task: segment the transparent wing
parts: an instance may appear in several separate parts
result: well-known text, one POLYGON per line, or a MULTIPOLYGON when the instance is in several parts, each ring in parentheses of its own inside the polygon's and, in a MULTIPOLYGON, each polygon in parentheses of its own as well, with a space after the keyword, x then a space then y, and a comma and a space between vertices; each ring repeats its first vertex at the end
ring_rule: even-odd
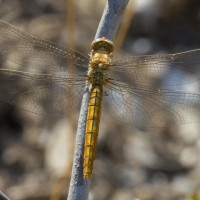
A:
POLYGON ((79 111, 81 102, 82 96, 84 92, 85 82, 85 77, 75 76, 65 76, 61 77, 50 74, 33 74, 24 72, 9 70, 0 69, 0 100, 11 104, 30 112, 43 115, 55 115, 62 116, 72 114, 79 111))
POLYGON ((67 71, 71 62, 75 65, 84 67, 88 67, 88 63, 89 61, 88 57, 75 50, 67 48, 58 44, 48 41, 37 38, 17 29, 17 28, 7 23, 0 20, 0 54, 1 54, 12 61, 20 65, 27 66, 32 68, 41 69, 55 70, 59 70, 67 71))
POLYGON ((125 58, 111 62, 111 75, 119 79, 131 82, 136 82, 142 84, 151 84, 152 79, 160 79, 165 77, 162 82, 165 85, 179 85, 194 82, 200 79, 200 49, 189 51, 176 54, 157 55, 147 56, 138 56, 125 58))
POLYGON ((195 93, 182 91, 162 90, 152 90, 144 86, 132 88, 122 83, 116 81, 112 81, 105 87, 105 91, 104 102, 106 107, 106 111, 114 118, 121 122, 134 126, 139 127, 165 127, 168 123, 173 124, 182 124, 200 121, 200 93, 195 93))

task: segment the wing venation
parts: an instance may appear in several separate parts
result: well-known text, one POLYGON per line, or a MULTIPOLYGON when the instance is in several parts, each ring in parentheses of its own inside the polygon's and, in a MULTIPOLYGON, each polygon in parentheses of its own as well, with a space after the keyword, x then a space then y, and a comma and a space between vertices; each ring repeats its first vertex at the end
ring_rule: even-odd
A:
POLYGON ((138 88, 139 87, 131 87, 123 83, 116 81, 111 81, 109 85, 107 85, 105 89, 107 95, 104 97, 105 101, 106 110, 111 116, 119 121, 133 126, 140 127, 165 127, 168 123, 177 125, 200 121, 200 117, 199 113, 200 107, 200 93, 195 93, 183 91, 163 90, 154 90, 150 88, 142 86, 138 88))
POLYGON ((31 112, 38 114, 44 115, 63 116, 72 114, 79 111, 81 103, 82 96, 84 92, 85 84, 85 77, 77 76, 58 76, 51 74, 35 74, 17 71, 12 70, 0 69, 0 100, 9 103, 25 110, 31 112))
POLYGON ((119 79, 127 81, 127 79, 129 83, 138 83, 146 85, 152 84, 152 81, 158 79, 162 81, 163 85, 169 86, 186 84, 194 82, 200 79, 200 49, 196 49, 196 50, 184 52, 176 54, 157 55, 143 56, 136 56, 125 58, 111 62, 111 76, 115 77, 119 79), (119 75, 122 74, 122 76, 119 75))
POLYGON ((77 51, 55 43, 35 37, 26 33, 7 23, 0 20, 0 54, 1 54, 12 61, 20 65, 42 70, 43 69, 58 71, 68 71, 72 64, 76 66, 88 67, 89 59, 88 57, 77 51))

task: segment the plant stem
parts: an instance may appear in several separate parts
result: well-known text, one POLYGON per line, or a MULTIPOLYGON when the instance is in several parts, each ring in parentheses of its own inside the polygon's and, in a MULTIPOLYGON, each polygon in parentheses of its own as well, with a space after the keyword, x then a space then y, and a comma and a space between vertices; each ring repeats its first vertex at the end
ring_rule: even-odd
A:
MULTIPOLYGON (((68 200, 87 200, 89 191, 90 180, 86 179, 83 179, 83 162, 84 146, 85 132, 87 116, 87 110, 89 99, 89 90, 87 87, 83 96, 82 104, 79 117, 77 133, 76 140, 75 151, 73 165, 69 191, 68 196, 68 200)), ((104 9, 104 11, 96 33, 95 39, 105 37, 113 41, 115 37, 117 31, 123 14, 126 6, 128 4, 129 0, 108 0, 108 1, 104 9)))

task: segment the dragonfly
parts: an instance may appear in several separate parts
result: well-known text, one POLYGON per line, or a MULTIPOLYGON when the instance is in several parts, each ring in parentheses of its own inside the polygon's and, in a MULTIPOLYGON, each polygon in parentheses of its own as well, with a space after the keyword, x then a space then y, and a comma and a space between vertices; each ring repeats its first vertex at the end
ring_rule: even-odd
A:
POLYGON ((101 111, 102 106, 108 114, 115 119, 123 123, 138 127, 163 127, 170 123, 176 125, 200 121, 200 116, 199 112, 200 104, 200 93, 196 93, 187 91, 178 91, 170 89, 161 89, 155 83, 162 79, 162 85, 169 87, 191 83, 200 80, 200 49, 174 54, 155 55, 133 56, 112 61, 114 46, 113 42, 106 38, 98 38, 92 42, 90 55, 85 55, 77 51, 55 43, 32 36, 3 21, 0 21, 0 55, 19 65, 36 69, 41 70, 43 73, 33 73, 8 69, 0 68, 0 100, 30 112, 42 115, 63 116, 67 116, 80 110, 81 100, 87 86, 90 92, 86 125, 84 151, 84 156, 83 173, 84 179, 90 179, 92 174, 93 165, 96 153, 96 148, 99 131, 101 111), (72 64, 74 67, 74 73, 70 72, 72 64))

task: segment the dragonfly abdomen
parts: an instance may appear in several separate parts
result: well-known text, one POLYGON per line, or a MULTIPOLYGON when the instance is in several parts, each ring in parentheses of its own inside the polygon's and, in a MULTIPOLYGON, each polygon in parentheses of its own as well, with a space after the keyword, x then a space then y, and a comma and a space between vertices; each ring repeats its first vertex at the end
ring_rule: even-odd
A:
POLYGON ((98 139, 99 126, 101 113, 101 107, 103 92, 103 85, 101 84, 96 84, 98 83, 94 84, 93 83, 90 94, 90 98, 89 102, 87 119, 86 128, 85 142, 84 153, 84 179, 89 179, 91 176, 93 167, 93 163, 95 158, 97 141, 98 139))

